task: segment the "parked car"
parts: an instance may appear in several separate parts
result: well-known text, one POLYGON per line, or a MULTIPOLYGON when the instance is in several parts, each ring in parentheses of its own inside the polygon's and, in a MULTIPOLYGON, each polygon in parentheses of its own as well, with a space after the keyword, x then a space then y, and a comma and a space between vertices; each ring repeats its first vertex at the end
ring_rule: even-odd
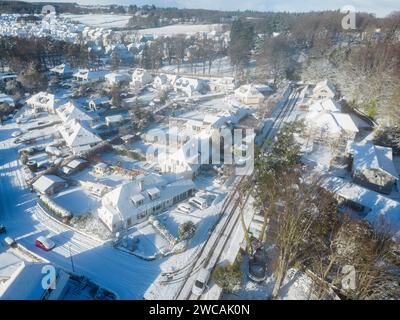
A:
POLYGON ((4 242, 7 246, 11 247, 15 247, 16 246, 16 242, 15 239, 14 239, 10 237, 6 237, 4 240, 4 242))
POLYGON ((181 213, 185 213, 187 214, 193 211, 193 207, 189 204, 185 203, 182 203, 177 206, 178 211, 183 212, 181 213))
POLYGON ((35 244, 38 247, 46 251, 49 251, 55 247, 55 243, 49 238, 43 237, 45 236, 41 236, 36 239, 35 244))
POLYGON ((6 233, 6 227, 4 225, 0 225, 0 234, 2 234, 6 233))
POLYGON ((207 287, 207 284, 211 274, 210 270, 205 268, 202 268, 199 272, 199 273, 194 284, 192 288, 192 293, 198 296, 202 295, 207 287))
POLYGON ((21 135, 22 133, 22 131, 18 130, 13 132, 12 132, 11 136, 13 137, 17 137, 21 135))
POLYGON ((189 199, 189 203, 194 206, 202 210, 203 209, 207 208, 208 206, 207 200, 203 198, 199 197, 191 197, 193 198, 189 199))

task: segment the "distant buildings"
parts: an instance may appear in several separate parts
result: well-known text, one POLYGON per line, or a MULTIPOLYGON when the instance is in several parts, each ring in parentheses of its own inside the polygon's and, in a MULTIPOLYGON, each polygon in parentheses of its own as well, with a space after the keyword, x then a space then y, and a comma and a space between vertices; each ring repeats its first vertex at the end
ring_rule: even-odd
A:
POLYGON ((139 68, 135 69, 132 75, 132 79, 130 83, 131 88, 135 88, 143 86, 152 82, 153 80, 152 76, 151 75, 147 70, 139 68))
POLYGON ((95 71, 87 69, 80 69, 79 71, 73 74, 74 79, 80 82, 85 83, 98 82, 96 81, 104 80, 106 73, 105 71, 95 71))

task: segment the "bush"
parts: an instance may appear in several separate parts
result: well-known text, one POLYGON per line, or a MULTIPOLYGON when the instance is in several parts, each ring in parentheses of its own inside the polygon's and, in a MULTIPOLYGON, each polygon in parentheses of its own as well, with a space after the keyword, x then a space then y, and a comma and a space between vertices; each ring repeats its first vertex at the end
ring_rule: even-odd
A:
POLYGON ((228 264, 225 266, 217 266, 214 271, 212 277, 214 282, 225 291, 230 293, 234 291, 236 286, 240 285, 241 279, 241 272, 239 268, 238 264, 228 264))
POLYGON ((180 225, 179 226, 179 231, 178 229, 179 235, 179 239, 182 240, 190 239, 194 236, 196 229, 196 225, 191 221, 187 221, 180 225))

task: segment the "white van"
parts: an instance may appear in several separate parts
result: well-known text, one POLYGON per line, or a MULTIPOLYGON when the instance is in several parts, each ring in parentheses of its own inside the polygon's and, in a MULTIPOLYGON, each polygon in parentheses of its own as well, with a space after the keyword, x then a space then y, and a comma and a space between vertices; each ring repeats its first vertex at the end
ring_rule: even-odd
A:
POLYGON ((207 287, 207 284, 211 274, 210 270, 206 269, 207 268, 202 268, 199 272, 194 284, 192 288, 192 293, 198 296, 202 295, 207 287))
POLYGON ((192 197, 189 201, 189 203, 195 206, 200 209, 204 209, 208 207, 208 204, 206 199, 199 197, 192 197))

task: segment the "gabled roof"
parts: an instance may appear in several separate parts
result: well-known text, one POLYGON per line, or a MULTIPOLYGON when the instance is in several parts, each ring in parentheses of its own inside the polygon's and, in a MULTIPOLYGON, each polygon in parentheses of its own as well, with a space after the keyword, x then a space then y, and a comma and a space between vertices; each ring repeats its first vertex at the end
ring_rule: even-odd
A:
POLYGON ((55 100, 54 94, 47 93, 42 91, 32 96, 28 99, 27 98, 26 103, 33 106, 34 107, 41 106, 39 107, 50 108, 54 108, 54 104, 55 100))
POLYGON ((341 110, 340 106, 333 100, 329 98, 328 98, 321 100, 317 101, 310 106, 310 111, 314 111, 319 112, 323 111, 334 112, 340 112, 341 110))
POLYGON ((348 143, 347 148, 347 152, 353 155, 353 168, 361 171, 367 169, 372 169, 379 170, 383 171, 397 179, 399 178, 398 174, 393 162, 392 148, 385 147, 381 146, 377 146, 370 143, 363 144, 352 142, 354 143, 348 143))
POLYGON ((42 175, 40 178, 35 181, 32 185, 34 189, 42 193, 45 193, 53 184, 58 183, 64 183, 65 181, 59 177, 54 175, 42 175))
POLYGON ((310 126, 315 128, 319 128, 329 133, 338 133, 342 131, 351 132, 358 132, 358 129, 351 117, 348 114, 335 112, 327 112, 321 111, 323 112, 311 112, 306 115, 306 118, 310 126))
POLYGON ((73 103, 69 102, 65 104, 56 109, 56 112, 62 120, 63 122, 67 122, 74 119, 82 121, 89 121, 93 119, 86 113, 79 108, 73 103))
POLYGON ((336 94, 336 90, 334 85, 333 84, 329 79, 326 79, 322 81, 317 83, 314 89, 314 92, 323 89, 329 90, 334 95, 336 94))
POLYGON ((77 147, 90 145, 98 143, 103 140, 100 138, 85 127, 80 123, 75 120, 71 120, 64 125, 60 127, 60 132, 69 147, 77 147))

